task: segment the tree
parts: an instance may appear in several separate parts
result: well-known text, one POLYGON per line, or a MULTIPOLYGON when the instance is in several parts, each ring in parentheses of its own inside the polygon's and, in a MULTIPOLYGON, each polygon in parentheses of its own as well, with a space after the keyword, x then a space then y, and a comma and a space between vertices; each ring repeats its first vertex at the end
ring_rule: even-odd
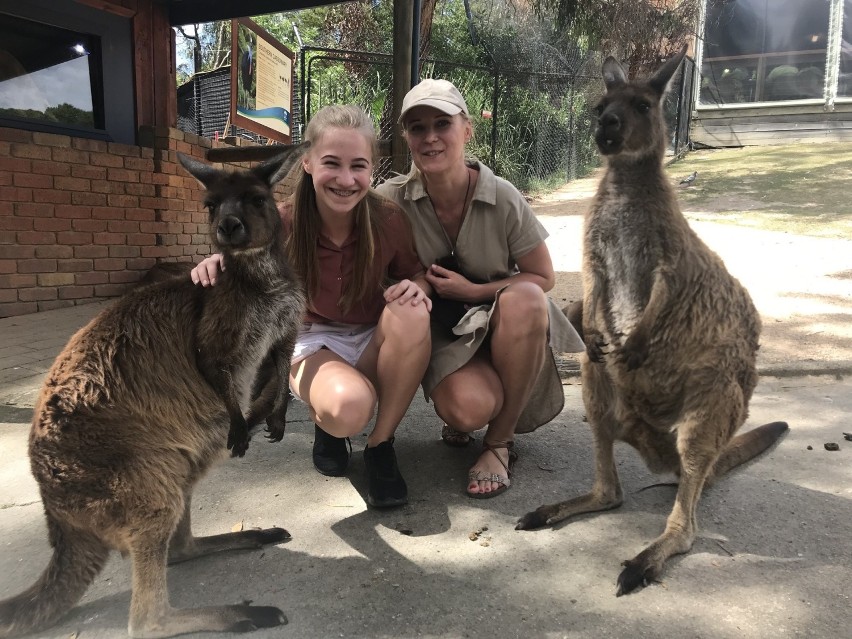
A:
POLYGON ((552 17, 555 23, 568 37, 588 39, 589 46, 620 58, 628 68, 629 75, 633 75, 656 67, 662 58, 670 57, 695 36, 700 11, 703 0, 512 0, 522 4, 530 3, 539 14, 552 17))

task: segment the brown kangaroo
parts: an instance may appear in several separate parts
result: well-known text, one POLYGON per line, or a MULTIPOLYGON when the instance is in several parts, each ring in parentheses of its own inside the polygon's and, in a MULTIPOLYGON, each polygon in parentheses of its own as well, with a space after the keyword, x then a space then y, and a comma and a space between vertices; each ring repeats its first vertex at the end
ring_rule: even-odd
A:
POLYGON ((29 441, 31 468, 40 488, 53 556, 38 582, 17 596, 0 602, 0 637, 16 636, 52 625, 80 599, 115 549, 131 557, 132 593, 128 632, 132 637, 164 637, 199 631, 245 631, 284 624, 288 620, 277 607, 236 605, 174 610, 169 604, 165 565, 219 551, 256 548, 290 539, 287 531, 277 527, 194 538, 190 529, 191 491, 210 466, 228 455, 243 456, 249 444, 249 429, 265 417, 271 440, 282 437, 288 396, 289 362, 304 308, 303 288, 288 266, 280 237, 281 221, 270 189, 300 154, 290 152, 247 171, 226 173, 181 155, 182 165, 205 186, 212 242, 224 255, 226 267, 216 288, 195 287, 188 278, 170 278, 132 290, 74 335, 50 369, 36 406, 29 441), (266 384, 277 387, 273 401, 265 402, 269 415, 250 408, 252 396, 261 394, 258 370, 262 362, 273 360, 276 372, 266 384))
POLYGON ((611 56, 602 64, 606 91, 596 108, 598 119, 595 140, 608 165, 584 224, 582 328, 588 351, 581 364, 584 403, 595 441, 596 478, 590 494, 540 508, 519 519, 518 530, 553 524, 577 514, 617 508, 623 499, 612 451, 617 439, 636 447, 652 472, 673 472, 679 476, 678 493, 664 532, 636 557, 625 562, 617 581, 617 595, 626 594, 658 577, 668 557, 690 550, 696 533, 696 508, 704 484, 768 449, 787 429, 787 423, 773 422, 734 437, 747 418, 748 404, 757 382, 756 361, 761 320, 745 288, 726 271, 722 260, 697 237, 683 216, 663 167, 666 135, 661 105, 668 83, 685 55, 685 48, 644 82, 628 82, 623 67, 611 56))

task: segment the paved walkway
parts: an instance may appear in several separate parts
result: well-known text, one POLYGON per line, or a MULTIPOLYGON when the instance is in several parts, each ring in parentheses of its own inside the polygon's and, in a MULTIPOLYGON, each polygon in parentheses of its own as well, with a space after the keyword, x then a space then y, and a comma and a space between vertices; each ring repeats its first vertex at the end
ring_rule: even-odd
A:
MULTIPOLYGON (((477 449, 449 449, 439 442, 439 421, 419 396, 398 431, 397 452, 411 492, 409 506, 377 513, 364 507, 363 437, 357 439, 349 478, 324 478, 311 468, 312 426, 302 405, 295 404, 283 442, 253 441, 247 457, 217 466, 197 489, 193 502, 195 531, 208 535, 242 526, 285 525, 294 540, 265 550, 209 557, 168 570, 173 603, 180 607, 249 601, 282 607, 290 618, 290 626, 246 635, 253 637, 548 637, 687 637, 745 639, 848 636, 849 587, 852 570, 852 444, 842 437, 852 430, 852 381, 844 378, 852 369, 852 242, 806 238, 703 223, 695 226, 750 289, 766 323, 759 364, 764 375, 751 406, 750 425, 785 418, 792 429, 777 448, 707 491, 699 509, 700 534, 691 552, 670 562, 661 582, 631 596, 614 598, 614 585, 621 561, 636 554, 661 531, 675 495, 669 486, 642 490, 662 480, 649 474, 631 448, 618 446, 617 456, 626 498, 622 508, 536 532, 515 532, 516 517, 536 506, 588 490, 593 477, 592 440, 584 420, 578 379, 567 379, 565 409, 552 423, 518 439, 520 457, 511 491, 492 501, 474 501, 462 495, 466 474, 477 449), (827 452, 825 442, 839 442, 840 452, 827 452)), ((37 488, 29 473, 25 447, 32 406, 45 371, 67 338, 105 304, 93 304, 0 321, 0 599, 31 585, 46 564, 49 552, 37 488)), ((37 636, 52 639, 109 639, 125 636, 130 593, 129 563, 115 555, 76 608, 57 626, 37 636)), ((538 211, 551 233, 550 246, 561 277, 554 296, 573 300, 578 293, 580 218, 557 207, 538 211)))

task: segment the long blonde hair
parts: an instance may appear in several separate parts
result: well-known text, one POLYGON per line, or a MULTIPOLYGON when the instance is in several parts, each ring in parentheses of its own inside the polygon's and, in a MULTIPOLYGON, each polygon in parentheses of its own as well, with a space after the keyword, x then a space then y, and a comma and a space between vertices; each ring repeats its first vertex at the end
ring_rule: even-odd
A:
MULTIPOLYGON (((292 232, 286 244, 292 266, 302 276, 309 301, 318 290, 320 277, 317 255, 317 244, 322 224, 317 205, 316 193, 311 177, 300 163, 298 168, 300 172, 293 197, 293 219, 292 232)), ((372 266, 376 250, 376 234, 382 223, 380 212, 381 198, 370 189, 367 195, 354 207, 357 248, 352 283, 337 304, 344 312, 348 312, 355 303, 362 300, 382 282, 374 281, 372 266)), ((321 109, 312 117, 305 130, 303 139, 316 144, 329 128, 348 129, 361 133, 370 144, 373 163, 378 155, 378 144, 375 129, 368 115, 360 107, 353 105, 330 105, 321 109)))

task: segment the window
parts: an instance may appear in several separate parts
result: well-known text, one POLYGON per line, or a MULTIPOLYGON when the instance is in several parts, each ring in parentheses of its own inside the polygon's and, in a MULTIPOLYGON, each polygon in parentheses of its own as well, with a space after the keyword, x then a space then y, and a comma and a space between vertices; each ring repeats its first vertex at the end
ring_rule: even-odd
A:
MULTIPOLYGON (((707 4, 704 49, 701 72, 702 78, 699 99, 700 104, 727 104, 815 99, 823 99, 830 6, 829 0, 709 0, 707 4)), ((852 56, 846 61, 852 75, 852 56)))
POLYGON ((12 16, 0 14, 0 107, 0 117, 93 129, 104 129, 102 85, 100 75, 101 62, 99 37, 80 33, 12 16))
POLYGON ((20 0, 16 2, 3 2, 0 11, 0 126, 34 130, 134 144, 136 140, 136 123, 131 19, 90 7, 73 0, 20 0))

